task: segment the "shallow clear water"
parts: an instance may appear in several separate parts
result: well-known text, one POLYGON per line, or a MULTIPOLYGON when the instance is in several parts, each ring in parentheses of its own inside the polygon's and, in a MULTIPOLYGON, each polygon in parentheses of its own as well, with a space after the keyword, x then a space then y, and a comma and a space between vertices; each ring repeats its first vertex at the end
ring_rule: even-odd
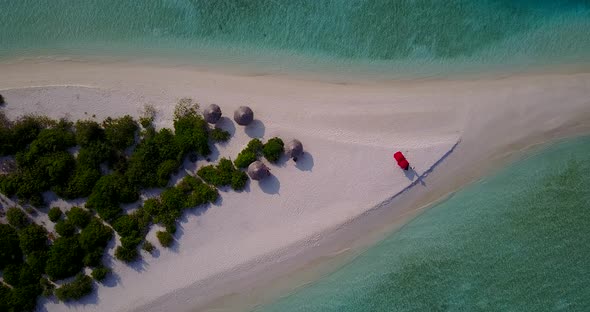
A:
POLYGON ((402 73, 424 76, 445 72, 486 69, 503 65, 512 69, 568 63, 590 63, 590 0, 393 0, 163 0, 0 0, 0 58, 47 56, 87 57, 98 56, 153 57, 235 65, 244 63, 279 71, 290 68, 325 69, 340 69, 356 64, 368 66, 368 72, 394 75, 402 73))
POLYGON ((538 154, 517 163, 459 192, 444 202, 433 207, 341 269, 310 286, 256 311, 261 312, 288 311, 337 311, 341 312, 372 311, 587 311, 590 306, 590 230, 590 136, 556 144, 538 154))

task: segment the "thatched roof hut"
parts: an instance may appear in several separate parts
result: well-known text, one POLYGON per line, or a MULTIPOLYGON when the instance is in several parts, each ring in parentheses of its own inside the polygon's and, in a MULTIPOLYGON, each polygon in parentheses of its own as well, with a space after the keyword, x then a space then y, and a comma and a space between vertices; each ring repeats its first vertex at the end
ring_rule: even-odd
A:
POLYGON ((214 124, 218 122, 222 115, 222 114, 221 110, 219 106, 215 104, 210 104, 203 112, 203 114, 205 121, 211 124, 214 124))
POLYGON ((269 169, 263 162, 259 161, 255 161, 248 166, 247 172, 251 179, 256 180, 261 180, 270 175, 270 171, 269 169))
POLYGON ((299 140, 295 139, 292 140, 286 144, 285 149, 285 154, 289 157, 293 159, 295 162, 303 153, 303 148, 302 144, 299 140))
POLYGON ((253 112, 249 107, 245 106, 240 106, 234 113, 234 118, 235 122, 239 125, 245 126, 249 124, 253 121, 254 117, 253 112))

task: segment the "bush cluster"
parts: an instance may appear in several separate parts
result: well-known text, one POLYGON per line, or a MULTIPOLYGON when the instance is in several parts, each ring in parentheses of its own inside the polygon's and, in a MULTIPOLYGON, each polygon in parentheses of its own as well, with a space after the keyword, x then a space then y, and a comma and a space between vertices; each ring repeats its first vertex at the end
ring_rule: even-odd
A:
POLYGON ((152 216, 154 223, 159 223, 166 227, 167 231, 171 233, 175 233, 175 228, 176 220, 180 217, 183 210, 189 208, 216 201, 218 197, 217 190, 204 183, 198 178, 191 176, 187 176, 181 181, 177 187, 167 188, 161 195, 159 199, 155 198, 149 199, 143 204, 143 209, 147 214, 152 216))
POLYGON ((177 111, 175 115, 174 125, 175 135, 178 144, 181 148, 184 155, 190 152, 195 152, 202 156, 208 156, 211 152, 209 144, 209 129, 208 125, 201 115, 195 109, 181 110, 179 111, 177 106, 177 111))
POLYGON ((62 301, 66 301, 77 300, 91 293, 93 289, 92 278, 80 272, 76 277, 73 282, 65 284, 55 290, 55 294, 58 299, 62 301))
POLYGON ((10 264, 20 263, 22 260, 22 252, 19 245, 19 237, 16 230, 12 226, 5 224, 0 223, 0 270, 5 269, 3 268, 10 264))
POLYGON ((111 271, 110 268, 102 266, 99 266, 94 269, 91 274, 92 278, 99 282, 105 281, 104 280, 111 271))
POLYGON ((243 190, 249 177, 245 173, 235 168, 233 163, 228 159, 222 158, 216 166, 212 165, 202 167, 198 170, 197 175, 206 182, 217 187, 226 186, 231 186, 233 190, 239 191, 243 190))
POLYGON ((131 116, 127 115, 122 117, 114 119, 109 117, 103 121, 103 125, 105 138, 109 145, 119 150, 124 150, 134 144, 139 126, 135 120, 131 116))
POLYGON ((284 151, 284 145, 283 140, 277 137, 273 138, 269 139, 266 144, 264 144, 262 151, 262 152, 264 156, 268 161, 272 163, 276 163, 280 158, 284 151))
POLYGON ((226 142, 230 139, 231 135, 229 132, 219 128, 214 128, 214 129, 210 131, 210 136, 213 142, 226 142))
POLYGON ((56 222, 62 217, 63 213, 59 207, 52 207, 48 212, 48 216, 49 220, 55 223, 56 222))
POLYGON ((6 211, 6 216, 8 223, 18 229, 26 227, 30 222, 29 218, 24 211, 16 207, 11 207, 6 211))
POLYGON ((234 161, 235 166, 242 169, 248 167, 251 163, 257 160, 262 152, 264 146, 260 140, 255 138, 250 141, 245 149, 240 152, 234 161))
POLYGON ((163 129, 158 132, 153 131, 147 134, 139 144, 129 160, 128 168, 126 174, 129 180, 134 184, 140 187, 162 187, 166 186, 171 174, 177 171, 179 167, 184 154, 174 134, 168 129, 163 129))
POLYGON ((101 218, 108 222, 109 222, 115 219, 123 212, 120 203, 130 203, 136 201, 139 197, 138 189, 133 184, 129 182, 126 176, 118 173, 113 173, 101 177, 97 182, 93 189, 93 190, 86 203, 86 207, 97 212, 101 218))
POLYGON ((174 239, 173 238, 172 234, 166 231, 158 231, 156 234, 158 239, 160 243, 163 247, 170 247, 172 244, 174 239))
POLYGON ((137 248, 144 239, 147 232, 152 221, 152 217, 147 213, 144 208, 139 208, 138 210, 131 214, 122 215, 112 224, 114 229, 121 236, 121 245, 117 249, 115 255, 118 259, 127 262, 131 262, 137 259, 138 255, 137 248))

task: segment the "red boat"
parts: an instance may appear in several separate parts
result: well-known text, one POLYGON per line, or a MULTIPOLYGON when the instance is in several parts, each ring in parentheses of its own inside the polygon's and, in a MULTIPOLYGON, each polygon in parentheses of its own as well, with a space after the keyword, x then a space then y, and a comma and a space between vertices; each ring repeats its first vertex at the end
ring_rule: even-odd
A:
POLYGON ((410 166, 409 162, 407 160, 400 150, 399 152, 394 153, 393 157, 397 162, 398 166, 404 170, 408 170, 410 166))

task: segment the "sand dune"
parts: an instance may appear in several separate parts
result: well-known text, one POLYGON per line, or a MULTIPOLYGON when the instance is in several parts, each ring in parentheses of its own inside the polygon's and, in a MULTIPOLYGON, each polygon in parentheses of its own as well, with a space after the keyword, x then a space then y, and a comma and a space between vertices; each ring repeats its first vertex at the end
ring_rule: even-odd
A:
MULTIPOLYGON (((43 306, 47 311, 126 311, 136 309, 143 311, 184 311, 199 307, 218 297, 253 286, 263 279, 268 280, 335 251, 332 247, 322 248, 327 237, 373 210, 374 225, 394 222, 423 202, 482 173, 487 166, 481 164, 565 129, 567 133, 586 130, 590 116, 590 74, 541 75, 470 81, 447 81, 385 82, 373 85, 353 84, 344 85, 274 76, 240 76, 201 71, 188 67, 166 67, 124 64, 101 64, 66 62, 0 64, 0 91, 7 100, 6 113, 12 117, 35 112, 55 117, 94 118, 126 114, 137 115, 144 104, 153 104, 158 111, 157 126, 171 127, 174 104, 182 97, 190 97, 203 104, 217 103, 228 118, 238 106, 246 104, 254 109, 256 122, 250 127, 240 127, 230 119, 223 119, 222 126, 234 134, 229 144, 219 147, 212 158, 235 157, 251 137, 299 138, 308 153, 296 164, 288 160, 270 168, 274 177, 262 182, 252 182, 244 193, 222 192, 222 203, 187 213, 182 219, 173 249, 160 248, 154 257, 145 254, 140 263, 131 266, 112 260, 116 279, 79 304, 65 305, 46 301, 43 306), (415 169, 414 174, 405 174, 392 162, 392 153, 399 150, 404 152, 415 169), (394 196, 406 189, 409 205, 393 202, 394 196), (416 181, 424 174, 423 184, 416 181)), ((371 223, 356 228, 352 236, 363 236, 371 223)), ((155 227, 147 238, 155 242, 155 227)), ((194 171, 194 166, 187 166, 186 172, 194 171)))

